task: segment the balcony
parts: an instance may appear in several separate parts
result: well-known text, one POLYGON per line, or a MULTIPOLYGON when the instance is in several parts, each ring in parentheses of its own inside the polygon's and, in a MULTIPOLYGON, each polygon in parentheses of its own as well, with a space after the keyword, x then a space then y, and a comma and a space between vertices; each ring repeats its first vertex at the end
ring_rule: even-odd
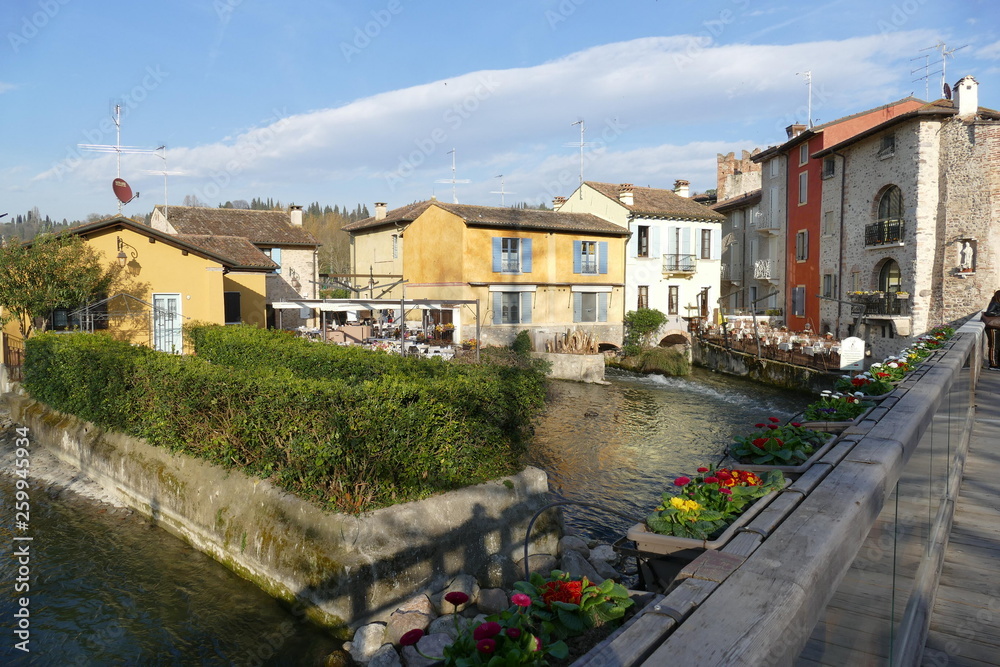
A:
POLYGON ((723 263, 721 266, 721 280, 733 283, 740 283, 742 279, 742 272, 741 267, 728 263, 723 263))
POLYGON ((759 280, 769 280, 767 281, 777 280, 777 272, 776 261, 772 259, 761 259, 754 262, 754 279, 759 280))
POLYGON ((757 215, 754 220, 750 223, 750 227, 761 233, 766 234, 775 235, 781 233, 781 225, 777 215, 773 213, 763 213, 757 215))
POLYGON ((903 241, 904 225, 902 220, 885 220, 874 223, 865 226, 865 245, 866 247, 890 244, 901 244, 903 241))
POLYGON ((696 256, 693 254, 663 254, 663 271, 670 273, 694 273, 696 269, 696 256))
POLYGON ((904 296, 894 292, 869 292, 871 293, 854 294, 850 295, 851 300, 864 306, 863 316, 875 319, 897 316, 906 317, 910 316, 910 298, 908 294, 904 296))

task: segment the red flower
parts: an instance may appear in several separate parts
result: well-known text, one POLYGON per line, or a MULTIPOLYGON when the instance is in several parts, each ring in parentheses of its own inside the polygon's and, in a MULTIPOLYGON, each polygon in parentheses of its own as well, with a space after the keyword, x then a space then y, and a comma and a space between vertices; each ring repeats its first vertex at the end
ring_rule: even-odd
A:
POLYGON ((776 423, 774 424, 780 423, 781 420, 779 418, 773 417, 769 417, 768 420, 772 423, 776 423))
POLYGON ((801 427, 802 425, 801 423, 797 422, 791 422, 791 426, 796 427, 801 427))
POLYGON ((705 467, 699 467, 697 470, 697 472, 701 473, 708 472, 709 470, 709 468, 705 467))
POLYGON ((473 638, 478 641, 479 640, 490 638, 495 636, 501 632, 502 628, 498 622, 484 622, 475 629, 473 633, 473 638))
POLYGON ((776 430, 780 427, 779 426, 775 424, 770 424, 772 425, 768 425, 768 428, 772 430, 776 430))
POLYGON ((685 486, 691 482, 690 478, 683 476, 674 479, 674 485, 681 487, 685 486))
POLYGON ((704 483, 709 484, 715 484, 719 482, 718 478, 713 476, 709 476, 704 478, 704 483))
POLYGON ((517 606, 522 607, 531 607, 532 601, 529 595, 522 593, 515 593, 511 598, 512 603, 517 606))
POLYGON ((477 643, 476 647, 478 651, 484 653, 489 654, 493 653, 496 649, 496 642, 492 639, 486 638, 481 640, 477 643))
POLYGON ((727 470, 722 469, 717 471, 716 474, 717 477, 724 480, 728 480, 732 477, 731 473, 727 470))
POLYGON ((719 493, 723 494, 728 496, 732 494, 732 490, 728 488, 721 488, 720 490, 719 488, 719 493))
POLYGON ((763 423, 758 423, 754 425, 757 428, 763 428, 767 425, 763 423))
POLYGON ((445 600, 453 605, 458 606, 469 602, 469 596, 463 592, 459 591, 452 591, 445 595, 445 600))
POLYGON ((412 646, 418 643, 418 641, 424 636, 424 631, 418 628, 407 631, 401 636, 399 642, 401 646, 412 646))
POLYGON ((582 597, 582 581, 564 581, 559 580, 547 582, 542 586, 542 599, 550 608, 553 601, 557 601, 572 604, 579 604, 582 597))
POLYGON ((754 440, 752 442, 753 445, 761 449, 764 447, 770 438, 761 437, 754 440))
POLYGON ((521 635, 521 630, 518 628, 508 628, 505 632, 509 638, 517 640, 521 635))

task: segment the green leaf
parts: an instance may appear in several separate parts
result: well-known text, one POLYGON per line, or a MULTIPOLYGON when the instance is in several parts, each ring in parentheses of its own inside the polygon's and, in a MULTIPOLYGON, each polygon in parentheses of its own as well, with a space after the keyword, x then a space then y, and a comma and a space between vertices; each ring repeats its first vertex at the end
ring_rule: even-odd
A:
POLYGON ((559 640, 545 647, 546 652, 553 657, 557 659, 565 659, 569 653, 568 647, 564 641, 559 640))

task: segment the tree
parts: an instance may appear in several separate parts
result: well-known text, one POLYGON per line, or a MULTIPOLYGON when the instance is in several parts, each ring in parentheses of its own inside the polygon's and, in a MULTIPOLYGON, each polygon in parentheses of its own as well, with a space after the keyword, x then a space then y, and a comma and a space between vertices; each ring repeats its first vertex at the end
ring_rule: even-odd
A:
POLYGON ((121 268, 115 263, 102 268, 99 255, 78 236, 56 236, 50 234, 37 237, 31 244, 25 244, 16 239, 0 246, 0 322, 17 321, 23 338, 29 337, 36 328, 36 321, 40 323, 39 330, 43 331, 47 328, 49 315, 54 309, 77 307, 106 294, 121 272, 121 268))

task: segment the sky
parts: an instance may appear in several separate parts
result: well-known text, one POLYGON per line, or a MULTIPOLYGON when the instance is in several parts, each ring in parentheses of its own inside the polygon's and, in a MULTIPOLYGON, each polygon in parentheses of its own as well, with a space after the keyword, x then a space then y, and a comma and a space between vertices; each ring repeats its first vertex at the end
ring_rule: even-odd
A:
POLYGON ((146 0, 126 4, 88 0, 4 0, 0 13, 0 213, 23 214, 33 207, 59 221, 118 212, 112 184, 118 170, 116 154, 83 150, 79 144, 115 145, 114 106, 121 106, 121 145, 147 151, 121 155, 121 175, 140 196, 124 207, 124 214, 140 218, 165 201, 177 205, 189 194, 212 206, 227 201, 271 197, 285 204, 402 205, 430 198, 484 205, 538 204, 571 194, 580 182, 580 124, 584 129, 583 176, 588 180, 671 188, 676 179, 687 179, 696 193, 715 187, 717 154, 782 143, 787 125, 808 120, 807 71, 812 79, 812 121, 819 124, 908 96, 930 99, 941 97, 940 48, 955 51, 944 60, 949 84, 970 73, 980 82, 980 105, 1000 110, 1000 6, 993 0, 834 0, 829 2, 636 0, 521 0, 462 2, 294 0, 146 0))

